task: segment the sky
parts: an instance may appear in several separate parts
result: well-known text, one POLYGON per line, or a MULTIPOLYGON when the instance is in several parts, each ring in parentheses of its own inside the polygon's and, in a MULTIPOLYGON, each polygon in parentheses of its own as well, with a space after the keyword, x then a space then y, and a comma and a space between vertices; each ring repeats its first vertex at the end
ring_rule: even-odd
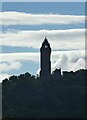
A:
POLYGON ((2 50, 0 52, 0 81, 11 76, 12 75, 19 75, 23 73, 28 72, 35 75, 39 74, 40 68, 40 50, 41 44, 46 36, 52 48, 51 57, 51 68, 53 72, 57 67, 57 69, 61 68, 63 72, 64 71, 76 71, 80 69, 85 69, 85 17, 85 3, 83 2, 52 2, 54 3, 48 2, 44 3, 34 2, 33 3, 29 2, 3 2, 2 5, 2 11, 0 12, 0 16, 2 16, 2 21, 0 18, 0 26, 2 26, 2 30, 0 36, 0 49, 2 46, 2 50))

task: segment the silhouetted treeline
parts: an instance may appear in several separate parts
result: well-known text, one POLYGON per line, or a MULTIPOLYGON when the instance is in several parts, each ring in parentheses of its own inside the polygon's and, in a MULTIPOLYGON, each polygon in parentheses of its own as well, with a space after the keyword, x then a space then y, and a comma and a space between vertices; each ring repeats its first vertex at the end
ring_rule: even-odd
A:
POLYGON ((41 78, 33 76, 29 73, 22 74, 18 76, 12 76, 8 79, 3 80, 2 85, 2 110, 3 120, 6 118, 85 118, 86 116, 86 112, 85 105, 86 101, 85 98, 86 82, 86 78, 87 70, 78 70, 80 71, 72 72, 64 72, 63 75, 59 75, 59 73, 55 72, 48 78, 41 78))

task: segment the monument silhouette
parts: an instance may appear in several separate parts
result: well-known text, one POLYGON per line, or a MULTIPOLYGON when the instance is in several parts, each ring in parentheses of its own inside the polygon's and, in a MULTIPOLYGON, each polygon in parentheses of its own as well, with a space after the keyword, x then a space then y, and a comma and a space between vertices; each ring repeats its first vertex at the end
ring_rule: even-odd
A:
POLYGON ((49 43, 46 37, 45 38, 40 49, 40 61, 41 59, 40 66, 41 66, 40 77, 43 77, 41 78, 45 77, 49 77, 51 74, 51 63, 50 59, 51 53, 51 48, 49 43))

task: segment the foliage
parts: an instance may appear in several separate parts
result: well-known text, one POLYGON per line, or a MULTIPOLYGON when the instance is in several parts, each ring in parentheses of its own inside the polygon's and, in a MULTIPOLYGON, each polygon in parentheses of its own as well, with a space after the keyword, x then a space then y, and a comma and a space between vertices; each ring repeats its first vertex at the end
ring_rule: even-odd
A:
POLYGON ((2 85, 2 110, 3 120, 9 118, 84 118, 86 113, 85 112, 85 90, 86 86, 85 82, 87 71, 85 70, 78 70, 80 71, 72 72, 65 72, 62 76, 58 78, 58 76, 55 77, 55 74, 53 74, 48 78, 37 78, 29 73, 22 74, 18 76, 11 76, 8 81, 8 79, 3 80, 2 85))

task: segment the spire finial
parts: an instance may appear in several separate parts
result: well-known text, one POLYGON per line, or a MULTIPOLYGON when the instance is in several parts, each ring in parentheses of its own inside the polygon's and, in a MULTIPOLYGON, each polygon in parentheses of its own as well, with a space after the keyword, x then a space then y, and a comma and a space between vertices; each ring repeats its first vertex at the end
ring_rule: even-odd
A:
POLYGON ((45 36, 44 42, 48 42, 47 38, 45 36))
POLYGON ((45 39, 48 39, 46 37, 45 35, 45 39))

